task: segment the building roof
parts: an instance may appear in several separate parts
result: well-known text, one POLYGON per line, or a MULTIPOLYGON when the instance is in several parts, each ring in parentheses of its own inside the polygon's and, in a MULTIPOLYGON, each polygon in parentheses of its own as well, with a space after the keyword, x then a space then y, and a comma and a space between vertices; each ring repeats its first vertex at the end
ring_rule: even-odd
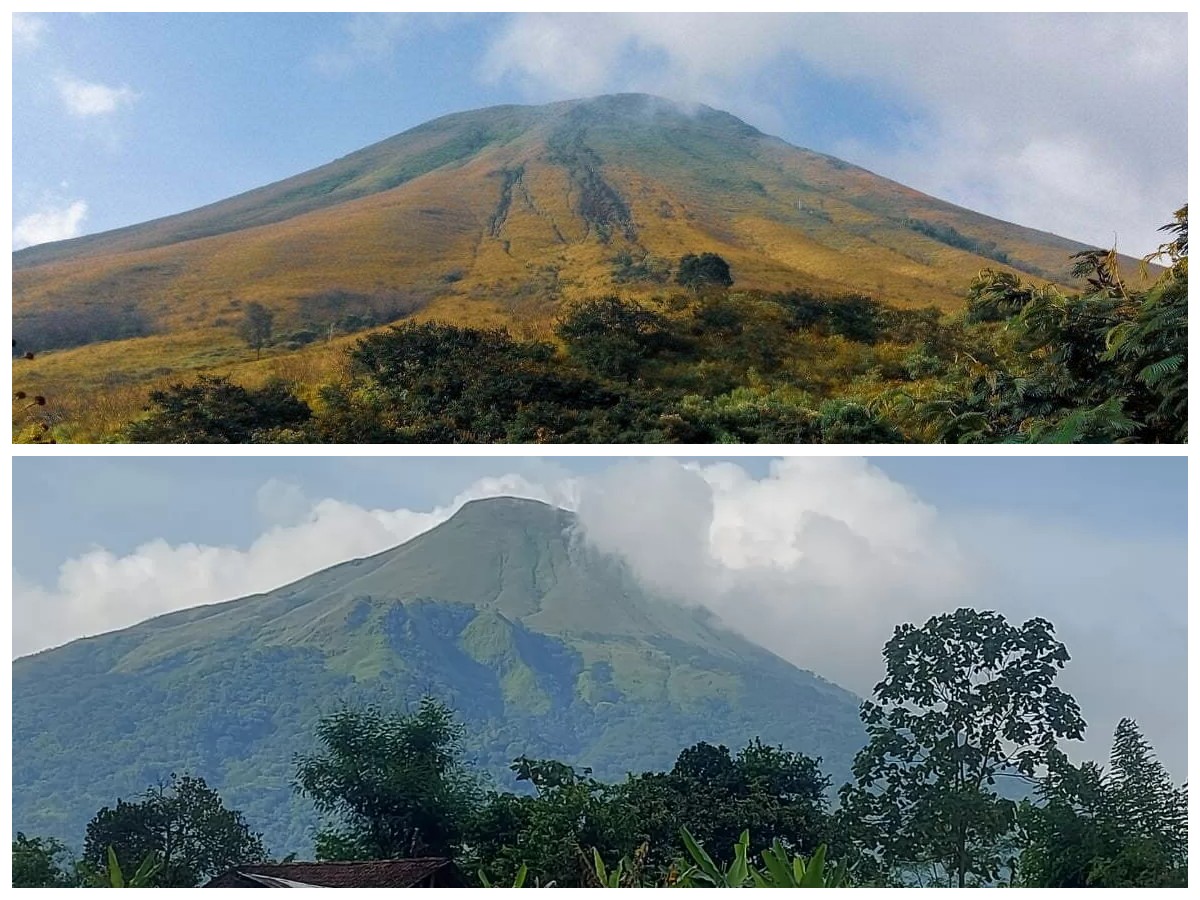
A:
POLYGON ((204 887, 413 887, 433 875, 440 873, 454 882, 458 880, 450 859, 428 857, 405 859, 347 862, 302 862, 243 865, 219 875, 207 883, 204 887))

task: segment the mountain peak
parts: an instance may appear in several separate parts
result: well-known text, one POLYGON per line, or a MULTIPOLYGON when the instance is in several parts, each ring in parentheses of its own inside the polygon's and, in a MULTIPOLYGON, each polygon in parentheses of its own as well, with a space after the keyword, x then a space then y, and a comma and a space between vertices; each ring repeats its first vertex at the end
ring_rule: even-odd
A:
POLYGON ((1084 246, 956 208, 839 160, 770 137, 728 112, 645 93, 618 93, 533 106, 497 106, 443 116, 303 173, 191 211, 105 233, 27 248, 13 254, 13 336, 23 344, 47 350, 136 335, 205 335, 224 343, 243 302, 254 300, 272 309, 279 332, 310 338, 342 320, 381 325, 414 314, 465 324, 529 309, 549 317, 558 306, 613 289, 639 297, 661 291, 661 278, 630 278, 616 261, 624 255, 665 266, 689 253, 711 251, 728 261, 742 290, 806 289, 831 294, 865 293, 894 305, 959 305, 964 288, 981 268, 999 263, 1050 280, 1070 281, 1065 260, 1084 246), (113 330, 64 326, 83 314, 113 330))
POLYGON ((472 499, 465 502, 454 515, 458 516, 469 510, 475 512, 482 510, 492 511, 493 510, 511 511, 519 510, 523 512, 554 510, 558 509, 542 500, 511 495, 497 495, 472 499))
POLYGON ((684 115, 691 115, 701 111, 718 112, 707 105, 695 103, 686 103, 659 95, 636 92, 621 92, 574 99, 564 102, 573 108, 633 113, 646 112, 669 113, 684 115))
POLYGON ((572 100, 539 108, 548 111, 566 108, 568 118, 577 124, 615 127, 626 131, 648 127, 659 129, 687 129, 692 126, 715 130, 732 140, 763 138, 763 133, 731 113, 697 102, 684 102, 656 95, 643 93, 616 93, 572 100))
POLYGON ((13 661, 13 817, 23 827, 70 838, 102 803, 145 787, 144 758, 197 765, 210 784, 235 800, 255 792, 257 825, 280 852, 301 848, 286 767, 297 748, 310 738, 314 715, 350 703, 381 702, 401 707, 426 694, 447 700, 464 720, 471 751, 489 772, 503 779, 515 755, 556 756, 593 769, 602 777, 669 765, 681 748, 698 740, 731 744, 753 735, 823 758, 835 774, 847 771, 860 731, 856 697, 709 622, 695 611, 646 593, 625 565, 573 538, 574 514, 541 501, 505 496, 469 501, 445 522, 392 550, 337 565, 266 593, 181 612, 13 661), (81 714, 97 708, 111 710, 90 742, 73 741, 81 714), (75 785, 47 799, 44 784, 75 785), (137 760, 124 757, 128 747, 140 748, 137 760))
POLYGON ((505 495, 468 500, 446 521, 444 525, 479 527, 489 529, 517 528, 523 530, 562 532, 574 522, 574 514, 540 500, 505 495))

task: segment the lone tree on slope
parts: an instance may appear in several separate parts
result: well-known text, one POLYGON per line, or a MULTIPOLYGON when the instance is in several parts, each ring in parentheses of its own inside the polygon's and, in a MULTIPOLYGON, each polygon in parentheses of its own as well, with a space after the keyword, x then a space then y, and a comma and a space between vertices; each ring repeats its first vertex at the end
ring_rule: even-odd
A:
POLYGON ((270 342, 273 328, 273 313, 259 302, 251 302, 245 308, 243 317, 238 330, 240 335, 256 352, 256 356, 261 356, 261 349, 270 342))
POLYGON ((711 285, 729 287, 734 283, 728 263, 716 253, 707 252, 699 255, 689 254, 681 258, 676 282, 696 292, 702 287, 711 285))

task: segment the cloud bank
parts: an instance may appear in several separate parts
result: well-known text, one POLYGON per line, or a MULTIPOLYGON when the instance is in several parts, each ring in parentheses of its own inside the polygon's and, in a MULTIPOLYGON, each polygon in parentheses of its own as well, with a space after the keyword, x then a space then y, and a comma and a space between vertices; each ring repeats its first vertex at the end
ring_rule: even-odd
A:
POLYGON ((1080 702, 1089 725, 1088 753, 1103 758, 1114 723, 1124 715, 1136 717, 1173 771, 1184 772, 1186 750, 1186 547, 1171 543, 1122 540, 1018 517, 941 512, 864 460, 831 458, 777 460, 761 479, 730 463, 684 465, 668 459, 623 462, 592 475, 537 482, 515 475, 479 480, 445 505, 429 510, 369 509, 328 498, 309 498, 298 485, 271 480, 262 485, 255 500, 263 533, 245 549, 150 541, 125 557, 97 548, 64 563, 53 586, 43 587, 14 576, 14 653, 23 654, 78 637, 124 627, 161 613, 269 590, 337 562, 382 551, 435 526, 469 500, 492 496, 525 496, 576 510, 583 538, 599 549, 622 557, 648 587, 676 602, 708 608, 728 626, 792 662, 866 696, 883 673, 880 650, 898 623, 917 622, 961 606, 997 610, 1017 622, 1037 615, 1051 620, 1074 657, 1061 680, 1080 702))
POLYGON ((758 481, 734 464, 683 467, 667 459, 614 467, 581 487, 579 518, 585 534, 596 547, 625 558, 642 580, 669 597, 710 609, 731 627, 783 657, 858 692, 868 693, 877 679, 879 651, 898 622, 924 618, 957 605, 969 578, 965 561, 933 509, 864 460, 832 458, 795 458, 773 462, 769 476, 758 481))

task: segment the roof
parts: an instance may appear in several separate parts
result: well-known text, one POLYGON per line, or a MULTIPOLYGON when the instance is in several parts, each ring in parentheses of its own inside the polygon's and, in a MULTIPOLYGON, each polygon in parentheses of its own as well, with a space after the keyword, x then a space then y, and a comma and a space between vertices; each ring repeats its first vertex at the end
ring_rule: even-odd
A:
POLYGON ((298 862, 274 864, 255 864, 239 866, 216 877, 207 883, 204 887, 413 887, 434 874, 441 873, 457 883, 457 875, 449 859, 427 857, 404 859, 345 862, 298 862))

